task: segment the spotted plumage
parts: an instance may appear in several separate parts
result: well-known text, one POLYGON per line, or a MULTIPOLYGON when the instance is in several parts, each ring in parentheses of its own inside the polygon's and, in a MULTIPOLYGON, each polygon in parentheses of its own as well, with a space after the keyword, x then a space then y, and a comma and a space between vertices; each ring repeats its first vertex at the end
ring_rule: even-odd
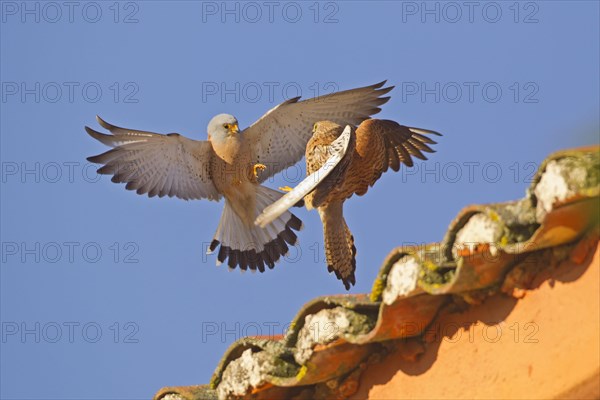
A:
POLYGON ((305 153, 308 178, 280 200, 267 208, 257 220, 259 224, 268 222, 277 217, 299 198, 304 198, 307 209, 317 208, 323 225, 326 259, 329 271, 334 273, 343 283, 346 289, 355 284, 356 250, 353 236, 345 221, 343 214, 343 202, 355 194, 362 197, 389 168, 397 172, 402 164, 413 166, 413 157, 426 160, 424 153, 435 152, 429 145, 437 143, 427 135, 441 135, 436 132, 428 130, 403 126, 393 121, 387 120, 368 119, 355 128, 351 126, 344 127, 332 121, 321 121, 314 125, 312 138, 308 142, 305 153), (332 150, 343 135, 348 135, 346 151, 341 148, 332 150), (337 157, 336 164, 327 168, 326 163, 337 157))

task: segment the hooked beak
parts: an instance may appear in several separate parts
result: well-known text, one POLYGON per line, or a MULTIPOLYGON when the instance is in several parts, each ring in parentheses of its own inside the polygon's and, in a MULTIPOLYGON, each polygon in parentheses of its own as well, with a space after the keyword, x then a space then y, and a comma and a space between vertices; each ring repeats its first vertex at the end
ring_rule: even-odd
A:
POLYGON ((232 126, 231 124, 228 130, 230 136, 239 133, 239 129, 238 124, 232 124, 232 126))

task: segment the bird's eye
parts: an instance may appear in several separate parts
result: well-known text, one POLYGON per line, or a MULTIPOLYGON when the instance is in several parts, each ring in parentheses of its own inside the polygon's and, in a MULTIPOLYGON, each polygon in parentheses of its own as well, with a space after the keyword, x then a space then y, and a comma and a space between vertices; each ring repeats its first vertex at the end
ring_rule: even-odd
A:
POLYGON ((313 133, 316 132, 318 125, 318 123, 315 123, 313 126, 313 133))
POLYGON ((223 126, 225 129, 229 129, 230 125, 228 124, 223 124, 223 126))

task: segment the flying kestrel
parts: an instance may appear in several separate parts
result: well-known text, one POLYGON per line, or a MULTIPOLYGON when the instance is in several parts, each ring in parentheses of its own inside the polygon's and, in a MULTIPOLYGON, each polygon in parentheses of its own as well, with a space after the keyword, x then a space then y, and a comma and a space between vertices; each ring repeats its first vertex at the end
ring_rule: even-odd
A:
POLYGON ((208 124, 208 142, 189 139, 176 133, 164 134, 121 128, 110 124, 97 117, 98 123, 112 134, 102 134, 86 126, 87 134, 113 149, 87 159, 91 162, 102 164, 97 173, 112 175, 112 182, 126 183, 126 189, 153 197, 174 196, 186 200, 203 198, 216 201, 225 198, 224 209, 215 235, 207 251, 212 254, 220 245, 217 257, 217 266, 228 259, 228 267, 264 271, 265 265, 271 268, 297 239, 295 232, 301 229, 303 223, 287 210, 263 227, 255 226, 254 220, 264 208, 281 197, 281 193, 260 185, 268 178, 299 161, 311 136, 311 128, 316 121, 330 120, 340 124, 358 124, 380 111, 379 106, 387 102, 390 97, 381 97, 394 87, 382 88, 386 81, 374 85, 335 93, 302 101, 298 97, 286 101, 273 108, 252 125, 240 132, 236 118, 227 114, 216 115, 208 124))
POLYGON ((317 208, 323 225, 326 259, 329 272, 335 272, 337 278, 342 280, 346 289, 355 284, 356 252, 353 236, 343 217, 343 205, 345 200, 356 194, 362 197, 389 167, 394 171, 398 171, 401 163, 409 166, 413 165, 412 157, 427 160, 423 152, 430 153, 435 152, 428 145, 437 143, 425 135, 441 135, 436 132, 428 130, 403 126, 391 120, 368 119, 361 123, 356 129, 349 125, 344 129, 340 124, 330 121, 322 121, 314 124, 312 137, 306 146, 306 168, 307 178, 279 200, 265 209, 255 222, 260 226, 265 226, 303 198, 307 209, 317 208))

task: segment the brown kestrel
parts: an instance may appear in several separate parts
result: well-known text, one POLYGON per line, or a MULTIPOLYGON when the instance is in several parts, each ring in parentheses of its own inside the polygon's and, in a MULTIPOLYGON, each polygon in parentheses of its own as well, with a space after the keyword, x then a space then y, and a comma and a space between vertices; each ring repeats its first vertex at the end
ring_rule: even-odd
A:
POLYGON ((255 222, 260 226, 267 224, 303 197, 308 210, 317 207, 323 226, 326 259, 329 272, 335 272, 337 278, 342 280, 346 289, 355 284, 356 252, 353 236, 343 217, 343 202, 355 194, 362 197, 388 168, 398 171, 402 163, 408 166, 413 166, 412 156, 426 161, 425 153, 435 152, 428 146, 437 143, 426 135, 441 135, 437 132, 404 126, 390 120, 367 119, 356 128, 349 126, 344 128, 336 122, 328 121, 316 122, 313 128, 313 135, 306 147, 306 162, 307 178, 294 189, 265 210, 255 222))
POLYGON ((212 253, 220 245, 217 257, 217 265, 228 259, 228 267, 264 271, 266 266, 270 268, 288 251, 288 244, 295 244, 297 239, 295 232, 301 228, 302 222, 287 210, 263 227, 256 226, 253 221, 263 209, 281 197, 281 193, 260 185, 268 178, 299 161, 311 136, 310 129, 315 121, 327 119, 342 124, 357 124, 380 111, 379 106, 388 101, 389 97, 382 97, 392 87, 382 88, 385 82, 374 85, 340 92, 299 102, 299 97, 288 100, 273 108, 251 126, 240 132, 236 117, 226 114, 216 115, 208 125, 208 141, 192 140, 176 133, 161 134, 117 127, 98 118, 99 124, 112 134, 104 134, 87 127, 86 131, 94 138, 113 149, 87 160, 104 165, 98 169, 98 173, 112 175, 112 182, 126 183, 126 188, 151 197, 175 196, 185 200, 204 198, 217 201, 224 197, 225 204, 218 228, 207 252, 212 253))

